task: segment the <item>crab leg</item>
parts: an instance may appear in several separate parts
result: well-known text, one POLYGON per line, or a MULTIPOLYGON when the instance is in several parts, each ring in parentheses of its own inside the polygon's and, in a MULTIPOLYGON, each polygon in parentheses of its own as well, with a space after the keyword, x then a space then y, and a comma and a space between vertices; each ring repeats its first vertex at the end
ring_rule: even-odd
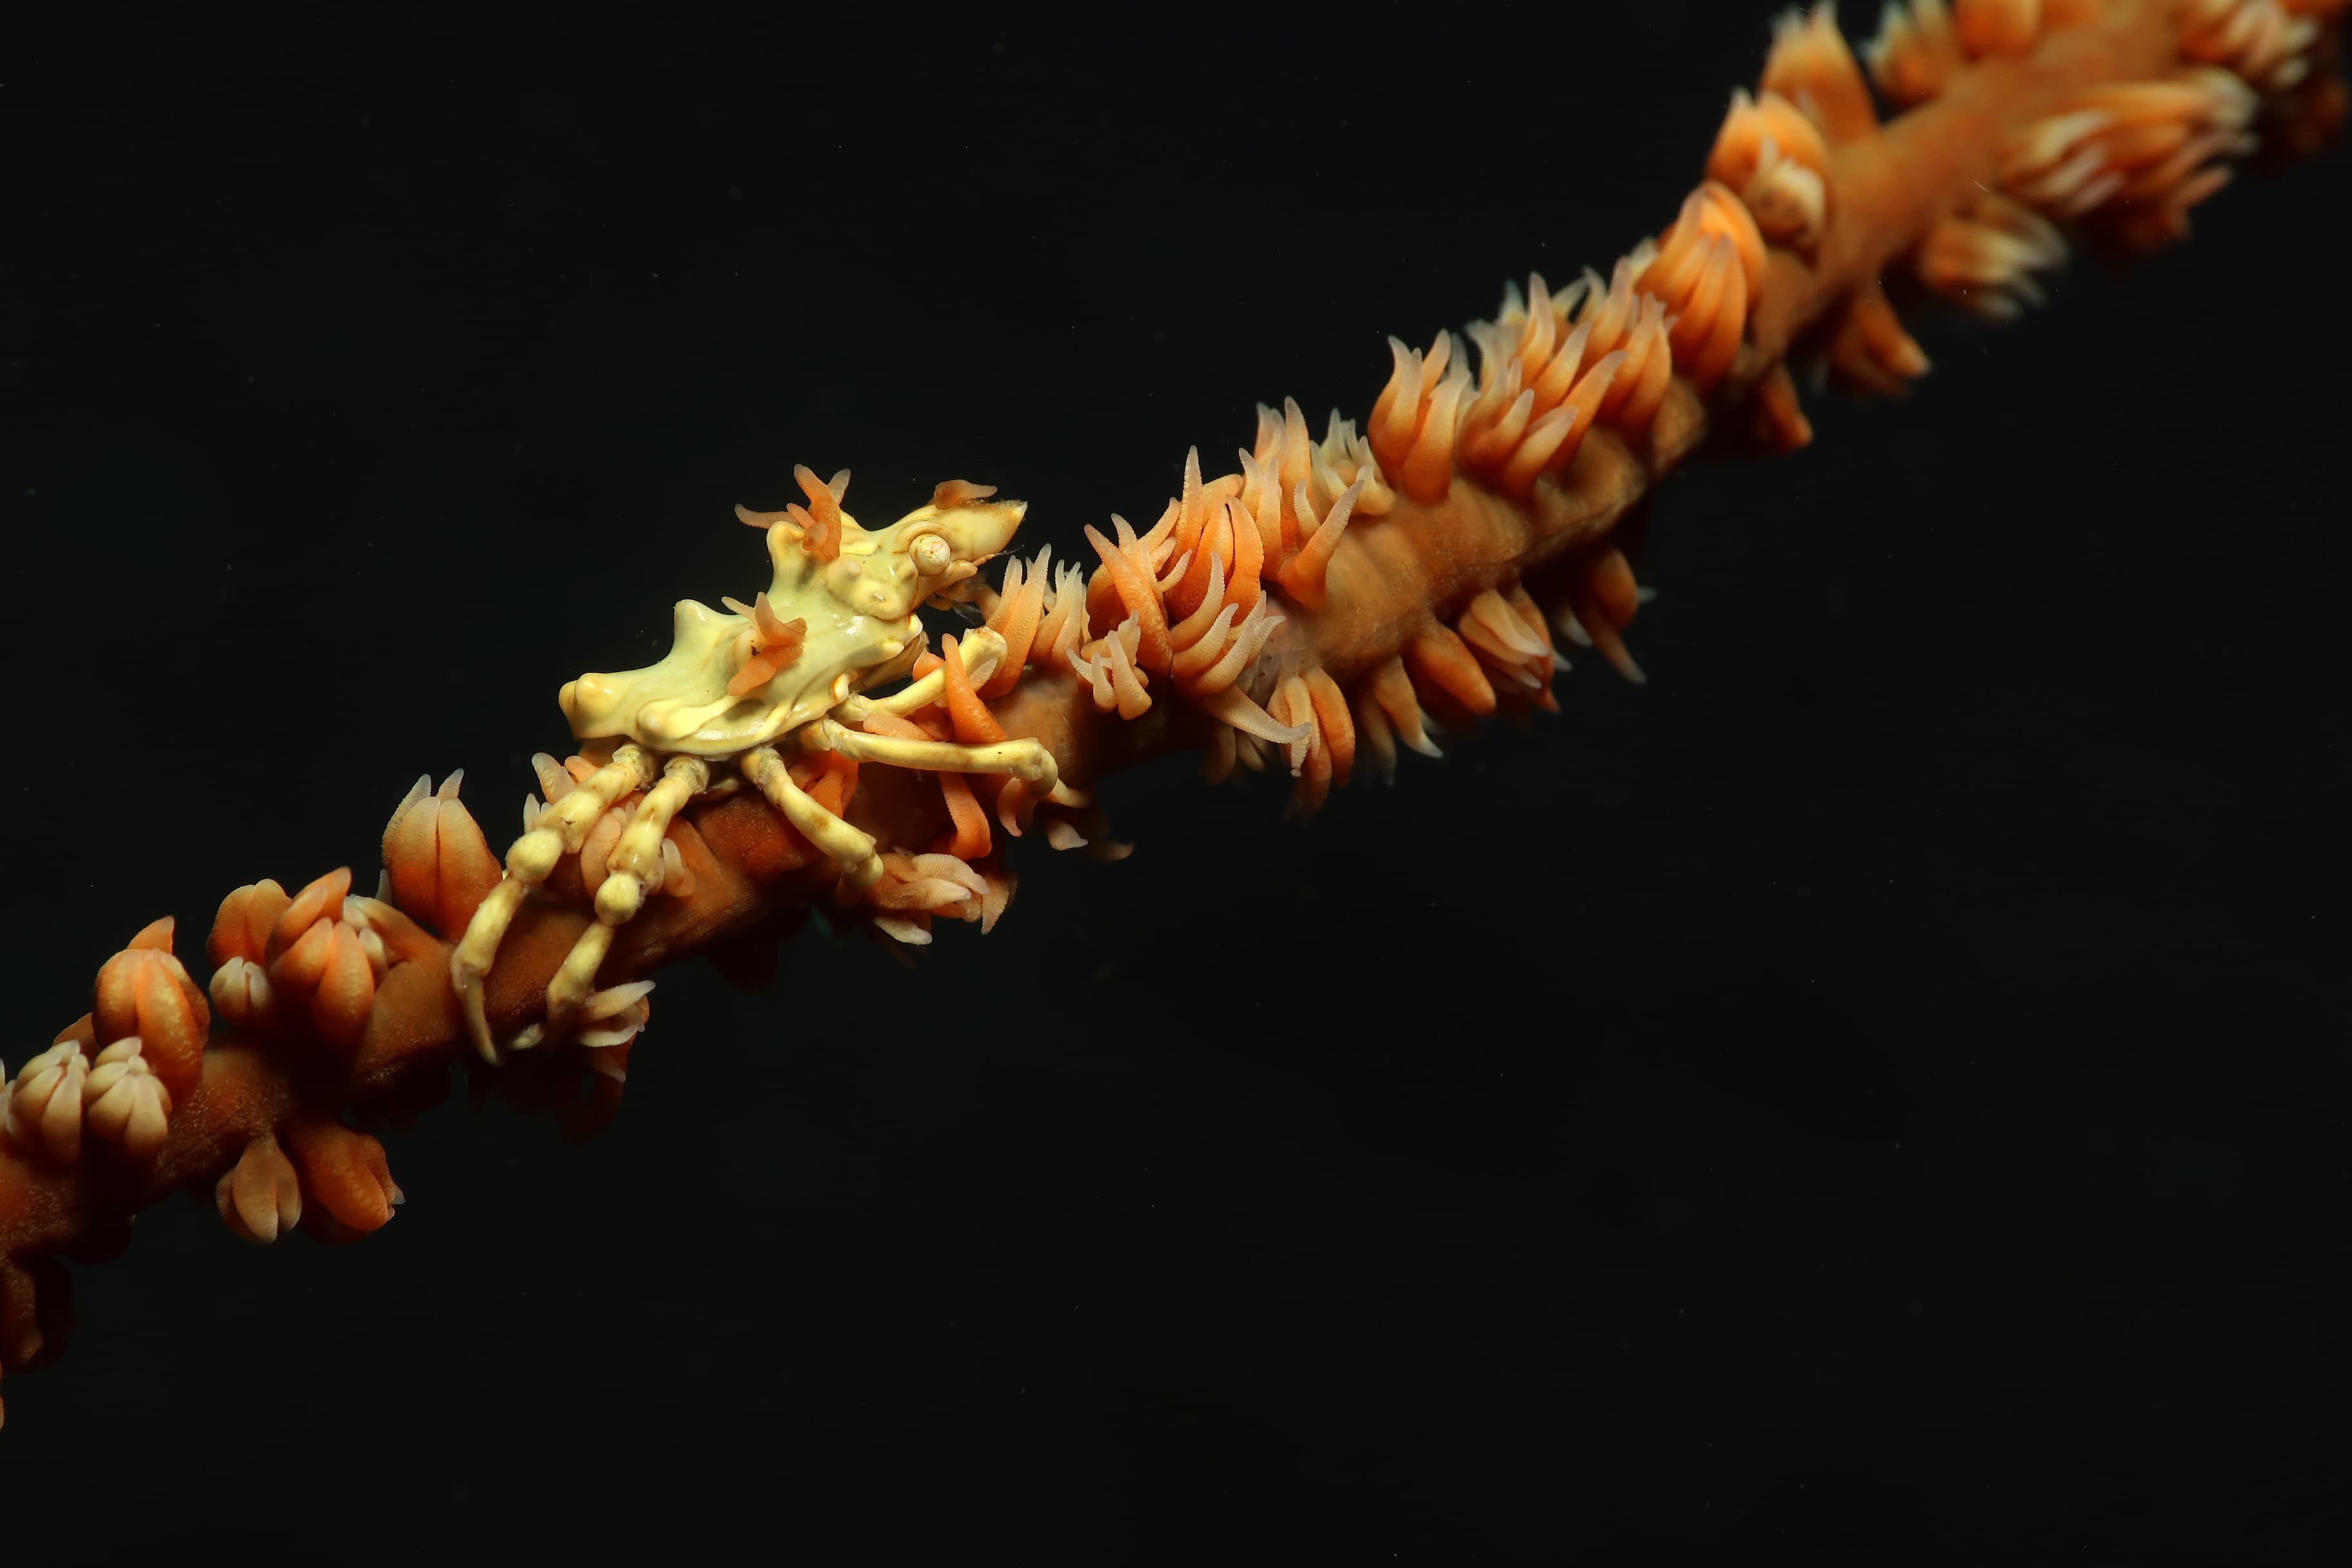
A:
POLYGON ((544 880, 563 855, 576 852, 596 821, 620 798, 651 782, 656 774, 652 757, 637 744, 625 743, 615 748, 611 760, 544 811, 535 827, 517 840, 507 855, 508 874, 531 885, 544 880))
POLYGON ((608 871, 594 898, 598 921, 581 933, 548 987, 545 1023, 525 1027, 509 1045, 516 1051, 568 1036, 582 1009, 595 996, 595 974, 611 947, 615 929, 635 916, 647 895, 661 885, 662 847, 669 824, 685 804, 709 784, 709 763, 691 756, 674 756, 666 763, 662 780, 644 795, 607 861, 608 871))
MULTIPOLYGON (((945 689, 945 669, 937 668, 898 691, 881 698, 852 697, 835 709, 835 714, 853 724, 866 711, 877 710, 902 717, 940 700, 945 689)), ((1001 634, 982 626, 970 630, 961 641, 968 679, 973 686, 982 685, 994 674, 1008 649, 1001 634)))
POLYGON ((614 927, 600 920, 582 931, 547 987, 546 1021, 527 1026, 509 1043, 510 1051, 531 1049, 550 1038, 560 1038, 568 1032, 574 1017, 594 990, 594 975, 612 945, 614 927))
POLYGON ((478 907, 451 956, 452 981, 475 1046, 486 1061, 499 1059, 487 1020, 483 984, 495 960, 499 945, 531 886, 544 880, 563 855, 576 850, 595 821, 614 801, 648 782, 655 773, 651 757, 636 744, 625 744, 615 749, 612 760, 541 813, 537 825, 516 840, 507 854, 505 875, 478 907))
POLYGON ((813 748, 834 750, 857 762, 872 761, 909 769, 982 773, 1010 773, 1022 779, 1037 795, 1050 791, 1057 780, 1057 767, 1051 751, 1031 737, 982 744, 913 740, 854 731, 829 718, 819 720, 804 733, 813 748))
POLYGON ((484 1060, 495 1064, 499 1058, 487 1022, 483 982, 494 961, 499 944, 528 892, 529 886, 508 872, 481 901, 451 956, 452 981, 476 1048, 484 1060))
POLYGON ((662 847, 671 821, 687 802, 708 787, 710 771, 705 760, 690 756, 673 756, 665 763, 663 779, 646 794, 611 856, 606 878, 598 889, 594 900, 599 921, 606 926, 618 926, 634 917, 647 895, 660 886, 662 875, 662 847))
POLYGON ((778 812, 821 851, 839 864, 854 885, 866 888, 880 879, 884 868, 871 837, 837 816, 801 789, 791 778, 783 760, 772 746, 760 746, 742 759, 743 773, 778 812))

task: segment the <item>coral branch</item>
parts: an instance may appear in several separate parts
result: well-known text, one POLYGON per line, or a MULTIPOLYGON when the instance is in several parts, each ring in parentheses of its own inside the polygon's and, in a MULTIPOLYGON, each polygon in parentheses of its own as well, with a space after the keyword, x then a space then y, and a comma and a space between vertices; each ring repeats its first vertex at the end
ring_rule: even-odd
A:
MULTIPOLYGON (((382 1227, 402 1199, 380 1143, 343 1120, 439 1078, 471 1041, 489 1054, 560 1053, 614 1094, 651 1011, 646 975, 785 913, 824 901, 900 943, 928 942, 941 918, 992 926, 1013 895, 1003 845, 1042 817, 1046 843, 1116 857, 1087 791, 1107 773, 1177 749, 1206 749, 1214 774, 1280 762, 1305 813, 1350 779, 1360 747, 1389 771, 1398 745, 1435 755, 1426 722, 1554 706, 1552 626, 1640 680, 1623 635, 1640 605, 1631 520, 1654 486, 1722 429, 1788 451, 1811 439, 1789 364, 1811 356, 1861 385, 1893 392, 1927 370, 1881 283, 1903 276, 1990 315, 2014 314, 2064 253, 2060 221, 2126 248, 2177 239, 2267 112, 2288 146, 2305 146, 2341 109, 2308 69, 2333 48, 2336 7, 2264 1, 2039 5, 1919 2, 1864 51, 1886 96, 1916 107, 1880 126, 1853 56, 1823 12, 1783 25, 1757 93, 1737 95, 1698 184, 1670 225, 1601 275, 1509 290, 1495 318, 1414 350, 1393 339, 1393 372, 1360 426, 1335 416, 1318 443, 1296 403, 1263 409, 1238 472, 1205 478, 1196 455, 1154 527, 1087 528, 1095 567, 1012 560, 981 626, 927 653, 919 626, 866 666, 815 658, 837 631, 758 596, 730 617, 682 605, 677 646, 719 650, 724 695, 689 721, 668 696, 644 704, 647 731, 583 727, 618 702, 615 677, 585 677, 564 690, 584 754, 540 763, 541 791, 502 868, 451 778, 418 781, 383 829, 382 889, 339 868, 291 893, 266 879, 229 893, 210 929, 203 988, 175 954, 170 918, 141 929, 96 973, 91 1008, 0 1087, 0 1364, 21 1369, 55 1342, 64 1310, 55 1256, 94 1257, 119 1244, 129 1215, 177 1187, 207 1190, 236 1236, 267 1243, 299 1224, 338 1240, 382 1227), (806 703, 733 750, 691 745, 782 686, 806 703)), ((806 503, 741 518, 767 532, 780 591, 803 554, 823 582, 947 605, 980 591, 971 564, 1003 547, 1021 510, 957 480, 891 531, 866 531, 842 508, 849 478, 793 469, 806 503), (989 519, 982 543, 950 541, 959 517, 989 519)))

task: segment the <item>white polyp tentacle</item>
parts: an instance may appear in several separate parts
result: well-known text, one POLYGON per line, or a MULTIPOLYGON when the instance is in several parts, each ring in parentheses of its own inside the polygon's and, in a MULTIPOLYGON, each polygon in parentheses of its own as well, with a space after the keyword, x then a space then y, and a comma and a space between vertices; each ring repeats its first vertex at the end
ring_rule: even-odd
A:
POLYGON ((6 1136, 21 1149, 42 1149, 56 1162, 71 1164, 79 1158, 89 1063, 78 1040, 64 1039, 26 1061, 14 1081, 6 1110, 6 1136))
POLYGON ((173 1103, 171 1095, 144 1056, 142 1037, 131 1036, 112 1043, 99 1054, 84 1087, 85 1119, 89 1131, 118 1144, 131 1159, 151 1159, 160 1151, 166 1137, 173 1103))

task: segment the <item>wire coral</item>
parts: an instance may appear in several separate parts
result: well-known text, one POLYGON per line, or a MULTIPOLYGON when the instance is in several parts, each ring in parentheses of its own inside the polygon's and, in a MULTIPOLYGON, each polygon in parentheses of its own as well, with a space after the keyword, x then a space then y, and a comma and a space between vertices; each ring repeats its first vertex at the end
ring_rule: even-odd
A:
MULTIPOLYGON (((1113 854, 1090 790, 1112 768, 1171 749, 1203 748, 1213 777, 1244 767, 1288 773, 1294 810, 1311 815, 1360 770, 1433 749, 1432 724, 1551 706, 1560 644, 1590 647, 1632 679, 1638 507, 1656 480, 1719 433, 1788 450, 1809 441, 1792 359, 1873 389, 1895 390, 1927 368, 1881 279, 1897 276, 1991 316, 2029 304, 2068 242, 2061 223, 2127 248, 2177 239, 2270 114, 2291 142, 2336 113, 2333 79, 2308 68, 2333 39, 2334 9, 2259 3, 2231 6, 1915 5, 1861 52, 1883 93, 1911 110, 1881 125, 1855 60, 1823 12, 1784 25, 1755 94, 1737 97, 1696 187, 1667 226, 1601 272, 1509 288, 1493 317, 1417 347, 1392 339, 1392 371, 1359 424, 1334 414, 1318 440, 1297 402, 1263 409, 1231 472, 1192 452, 1155 523, 1087 529, 1092 563, 1013 558, 967 595, 981 623, 889 669, 898 690, 827 689, 790 751, 741 753, 747 788, 727 792, 656 745, 640 764, 612 734, 583 735, 580 757, 547 758, 505 873, 456 783, 413 790, 386 824, 376 897, 335 869, 292 892, 262 879, 224 900, 208 939, 203 987, 174 956, 169 920, 142 929, 100 972, 92 1010, 10 1078, 0 1159, 0 1360, 19 1368, 40 1356, 55 1256, 93 1250, 140 1202, 206 1183, 234 1231, 264 1241, 298 1224, 348 1235, 380 1227, 400 1200, 379 1143, 341 1120, 347 1108, 446 1065, 462 1034, 466 979, 452 952, 492 898, 508 937, 477 975, 494 1054, 574 1047, 613 1084, 652 1017, 645 972, 794 905, 823 899, 904 944, 923 942, 943 921, 992 926, 1013 897, 1001 835, 1113 854), (586 952, 568 1039, 551 1038, 556 978, 586 952), (997 747, 1040 746, 1054 766, 1025 771, 997 747), (607 888, 625 888, 634 919, 606 921, 607 888), (513 858, 537 834, 541 862, 524 877, 513 858)), ((782 619, 766 593, 714 625, 732 700, 805 671, 811 619, 782 619)), ((830 572, 865 569, 845 484, 799 468, 805 503, 742 516, 830 572)), ((965 555, 949 552, 918 580, 953 601, 965 555)), ((930 503, 943 511, 986 499, 950 481, 930 503)))

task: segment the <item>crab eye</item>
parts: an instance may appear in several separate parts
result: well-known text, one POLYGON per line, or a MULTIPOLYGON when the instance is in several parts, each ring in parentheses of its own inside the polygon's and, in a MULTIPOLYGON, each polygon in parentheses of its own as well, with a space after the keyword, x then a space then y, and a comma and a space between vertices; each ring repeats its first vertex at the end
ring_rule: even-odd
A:
POLYGON ((952 551, 944 537, 937 533, 926 533, 917 537, 911 544, 909 554, 919 572, 924 576, 934 576, 945 572, 952 563, 952 551))

